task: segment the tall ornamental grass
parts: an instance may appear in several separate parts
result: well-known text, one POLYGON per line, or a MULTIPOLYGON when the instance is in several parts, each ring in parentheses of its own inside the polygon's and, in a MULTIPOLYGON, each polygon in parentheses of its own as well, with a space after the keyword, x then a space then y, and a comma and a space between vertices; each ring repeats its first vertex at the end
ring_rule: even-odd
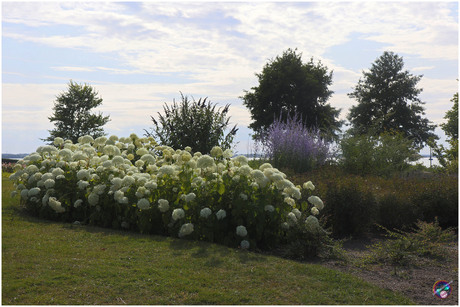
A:
POLYGON ((250 168, 246 156, 233 157, 232 151, 214 147, 208 156, 197 152, 192 155, 191 148, 176 150, 166 146, 158 146, 153 138, 140 138, 133 134, 128 138, 114 136, 94 139, 89 136, 81 137, 77 144, 56 137, 53 145, 42 146, 14 166, 15 173, 10 176, 14 183, 22 203, 32 214, 44 218, 130 230, 219 243, 246 249, 251 247, 268 248, 278 244, 286 244, 291 232, 301 235, 310 234, 312 239, 305 244, 319 245, 325 234, 317 219, 324 205, 319 197, 311 195, 315 185, 309 182, 297 187, 284 174, 266 162, 257 169, 250 168))
POLYGON ((182 99, 178 104, 174 101, 172 105, 164 104, 164 114, 158 113, 158 121, 152 116, 153 126, 151 132, 145 131, 147 137, 152 136, 162 144, 174 148, 183 148, 190 146, 194 152, 209 153, 214 146, 218 146, 225 150, 231 148, 235 134, 238 130, 235 125, 232 129, 228 130, 230 117, 228 117, 229 107, 228 103, 224 108, 216 108, 217 104, 213 104, 206 98, 196 101, 181 94, 182 99))
POLYGON ((323 139, 318 130, 308 130, 299 116, 295 115, 292 117, 288 115, 286 121, 283 121, 281 116, 273 122, 264 136, 258 140, 262 145, 263 151, 266 156, 273 164, 276 168, 290 168, 297 172, 303 172, 311 170, 325 164, 326 160, 330 157, 330 144, 323 139))

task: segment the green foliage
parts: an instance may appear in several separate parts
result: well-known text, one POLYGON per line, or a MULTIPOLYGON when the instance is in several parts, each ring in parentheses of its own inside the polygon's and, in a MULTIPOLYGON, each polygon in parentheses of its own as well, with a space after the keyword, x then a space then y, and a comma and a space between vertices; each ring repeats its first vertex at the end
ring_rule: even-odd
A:
POLYGON ((333 259, 346 260, 345 252, 342 247, 343 242, 339 240, 335 240, 331 238, 329 233, 325 231, 322 226, 313 232, 305 223, 297 223, 288 234, 287 244, 283 248, 283 256, 293 259, 300 260, 313 259, 311 258, 320 257, 324 259, 333 259))
POLYGON ((222 108, 216 109, 216 104, 213 105, 207 98, 191 101, 181 93, 181 101, 178 105, 174 100, 172 106, 164 105, 164 114, 158 113, 158 121, 151 117, 154 125, 151 132, 145 131, 147 136, 152 136, 156 139, 163 145, 169 146, 175 148, 185 148, 188 146, 192 148, 193 152, 209 153, 214 146, 218 146, 225 150, 231 148, 234 137, 237 131, 236 125, 225 135, 230 119, 227 115, 229 110, 229 104, 222 108))
POLYGON ((349 135, 343 138, 339 144, 342 154, 340 162, 347 172, 355 174, 371 174, 383 176, 389 176, 397 172, 401 172, 407 170, 410 166, 409 162, 419 160, 419 156, 413 142, 404 137, 403 133, 393 131, 391 132, 384 132, 377 136, 372 132, 361 135, 349 135))
POLYGON ((414 204, 407 198, 407 194, 399 193, 393 193, 395 192, 386 194, 378 200, 378 212, 377 223, 389 229, 406 229, 410 227, 421 217, 420 208, 414 204))
MULTIPOLYGON (((93 139, 89 136, 80 137, 80 143, 76 144, 60 139, 55 139, 56 146, 43 146, 14 166, 15 173, 9 176, 15 183, 20 196, 20 201, 32 215, 48 219, 70 222, 78 221, 82 223, 118 229, 127 229, 144 233, 157 234, 213 242, 235 247, 269 249, 287 241, 296 224, 316 219, 311 214, 318 215, 324 205, 319 198, 310 199, 312 184, 299 188, 287 179, 285 174, 266 163, 255 169, 251 169, 245 156, 232 157, 232 151, 214 147, 211 151, 212 156, 196 153, 192 156, 189 150, 176 150, 166 146, 158 146, 153 138, 140 138, 133 134, 128 138, 112 136, 108 139, 104 137, 93 139)), ((322 229, 316 223, 314 228, 322 229)))
POLYGON ((2 197, 2 304, 7 305, 139 305, 279 305, 355 305, 364 302, 376 305, 403 305, 414 303, 399 293, 377 287, 358 278, 317 264, 304 263, 203 242, 196 242, 96 227, 49 222, 26 216, 17 211, 17 198, 9 197, 14 185, 3 173, 2 197))
MULTIPOLYGON (((423 176, 421 175, 410 177, 394 177, 381 183, 379 188, 380 196, 375 195, 379 198, 381 215, 387 212, 391 215, 391 209, 383 209, 388 203, 385 199, 390 194, 394 194, 397 202, 404 208, 411 212, 412 216, 405 213, 399 217, 399 223, 404 223, 399 227, 406 229, 413 226, 414 217, 426 222, 433 222, 437 216, 440 226, 444 228, 453 227, 458 227, 458 177, 444 174, 439 174, 427 173, 423 176)), ((391 223, 389 216, 380 216, 379 221, 387 221, 387 223, 391 223)), ((370 190, 374 184, 369 180, 368 184, 370 190)))
POLYGON ((245 91, 245 95, 241 97, 245 106, 249 109, 253 122, 248 126, 256 132, 255 137, 262 136, 275 119, 281 116, 284 122, 288 116, 299 114, 304 119, 308 129, 318 129, 329 137, 335 137, 342 123, 337 120, 340 111, 327 104, 327 101, 333 93, 329 88, 332 83, 332 72, 328 72, 328 69, 319 62, 315 64, 312 57, 308 63, 302 63, 301 54, 296 54, 296 50, 288 49, 265 65, 261 73, 257 74, 259 85, 252 88, 252 91, 245 91))
POLYGON ((402 58, 392 52, 385 51, 372 65, 371 69, 367 72, 363 72, 363 79, 360 79, 353 92, 348 94, 351 98, 357 99, 358 105, 351 107, 348 118, 352 125, 353 133, 358 135, 368 133, 371 128, 376 136, 386 131, 398 131, 403 132, 406 137, 412 140, 419 146, 428 141, 430 137, 436 137, 433 132, 435 126, 430 124, 427 118, 421 118, 424 113, 423 103, 418 97, 422 90, 415 87, 423 76, 414 76, 407 71, 403 71, 404 64, 402 58))
POLYGON ((458 174, 458 152, 459 154, 458 147, 458 139, 453 138, 448 140, 448 142, 450 146, 450 148, 446 149, 444 149, 441 144, 441 152, 444 152, 440 159, 440 155, 437 156, 441 164, 445 168, 448 173, 454 173, 458 174))
MULTIPOLYGON (((430 181, 422 181, 416 184, 406 184, 407 197, 410 202, 416 207, 423 221, 432 222, 437 218, 440 226, 445 228, 450 227, 458 227, 458 177, 448 176, 434 176, 430 181)), ((405 189, 401 186, 401 194, 405 189)))
POLYGON ((49 117, 49 121, 54 122, 55 129, 49 131, 51 136, 42 140, 52 143, 57 136, 65 140, 70 140, 74 143, 78 142, 78 138, 85 135, 89 135, 95 138, 105 135, 104 131, 102 127, 110 120, 108 116, 104 116, 100 113, 97 115, 90 112, 92 109, 101 105, 103 100, 99 98, 96 90, 92 87, 86 84, 82 85, 70 81, 67 91, 57 96, 53 109, 53 115, 49 117))
POLYGON ((441 260, 445 258, 445 243, 450 243, 456 239, 456 235, 452 229, 447 229, 443 230, 436 220, 430 223, 419 221, 416 224, 416 228, 413 228, 411 232, 407 232, 398 230, 391 231, 384 227, 380 226, 386 232, 386 236, 390 239, 382 242, 375 243, 370 248, 371 253, 364 261, 372 263, 390 263, 394 268, 394 273, 397 273, 396 268, 414 265, 420 257, 441 260))
POLYGON ((451 148, 446 148, 442 145, 436 144, 435 140, 431 138, 429 145, 434 149, 434 154, 437 158, 444 171, 448 173, 454 173, 458 174, 458 94, 457 92, 451 100, 454 104, 451 110, 447 111, 444 118, 448 121, 440 125, 446 134, 447 138, 447 142, 451 148))
POLYGON ((328 186, 325 198, 326 207, 323 214, 327 217, 327 225, 332 227, 332 232, 334 236, 347 236, 352 235, 357 236, 361 235, 370 230, 377 213, 377 203, 373 193, 366 189, 365 185, 360 185, 351 181, 344 181, 328 186))
MULTIPOLYGON (((378 223, 390 229, 397 228, 406 230, 414 226, 414 222, 418 219, 428 222, 432 222, 438 217, 440 226, 444 228, 453 227, 458 227, 458 177, 446 174, 422 173, 416 173, 410 176, 379 177, 374 175, 355 175, 347 173, 340 167, 331 165, 302 174, 293 174, 289 176, 295 184, 300 184, 306 180, 310 180, 315 183, 315 191, 318 195, 322 195, 325 203, 324 216, 327 220, 327 226, 333 229, 341 229, 341 225, 347 223, 346 216, 336 221, 332 218, 333 208, 343 210, 354 205, 343 200, 346 196, 336 197, 343 187, 351 187, 349 194, 353 195, 353 186, 360 193, 370 193, 377 203, 374 209, 375 214, 367 215, 361 214, 362 222, 370 225, 378 223)), ((334 235, 340 235, 339 231, 334 231, 334 235)), ((359 209, 355 209, 360 215, 359 209)))
POLYGON ((380 263, 389 264, 393 266, 395 276, 397 273, 397 268, 407 266, 413 263, 415 259, 414 251, 416 250, 416 247, 413 242, 412 242, 401 233, 396 231, 394 232, 389 232, 388 237, 393 239, 387 240, 373 244, 370 248, 371 254, 364 259, 364 263, 380 263))
POLYGON ((456 238, 455 231, 451 228, 443 229, 440 225, 437 218, 433 222, 429 223, 422 221, 417 221, 415 231, 407 235, 422 243, 419 244, 422 251, 421 255, 433 256, 435 257, 440 256, 444 256, 439 249, 438 243, 439 244, 455 242, 456 238))
POLYGON ((447 121, 447 122, 440 125, 441 127, 449 138, 458 140, 458 91, 457 94, 456 92, 451 100, 454 104, 451 110, 447 111, 444 117, 447 121))

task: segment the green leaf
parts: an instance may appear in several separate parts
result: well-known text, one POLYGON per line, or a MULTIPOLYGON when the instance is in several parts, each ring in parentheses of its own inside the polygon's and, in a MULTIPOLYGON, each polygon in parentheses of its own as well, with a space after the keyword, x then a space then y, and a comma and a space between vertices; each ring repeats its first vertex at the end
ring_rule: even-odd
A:
POLYGON ((225 185, 221 183, 219 183, 218 189, 218 193, 221 195, 223 195, 225 191, 225 185))

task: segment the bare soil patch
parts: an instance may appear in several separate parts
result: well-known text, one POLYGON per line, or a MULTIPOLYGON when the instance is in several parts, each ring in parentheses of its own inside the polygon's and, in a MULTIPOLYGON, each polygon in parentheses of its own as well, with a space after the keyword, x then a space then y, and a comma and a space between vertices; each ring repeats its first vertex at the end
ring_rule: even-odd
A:
POLYGON ((322 265, 358 276, 364 280, 377 286, 399 292, 421 305, 458 305, 458 241, 447 246, 446 259, 443 261, 437 261, 430 259, 421 259, 409 267, 397 268, 395 275, 394 268, 390 265, 377 264, 362 266, 356 265, 364 256, 369 253, 369 245, 384 239, 376 237, 365 237, 367 238, 353 239, 345 242, 343 248, 345 250, 348 261, 344 261, 326 260, 321 262, 322 265), (450 283, 453 289, 451 295, 445 299, 441 299, 433 295, 433 285, 440 280, 445 280, 450 283))

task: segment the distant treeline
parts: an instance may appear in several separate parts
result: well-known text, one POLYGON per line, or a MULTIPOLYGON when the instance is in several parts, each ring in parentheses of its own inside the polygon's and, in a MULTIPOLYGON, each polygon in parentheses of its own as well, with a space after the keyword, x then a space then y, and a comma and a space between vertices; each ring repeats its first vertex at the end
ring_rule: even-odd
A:
POLYGON ((7 154, 2 154, 2 159, 19 159, 23 158, 29 154, 24 153, 18 154, 11 154, 5 153, 7 154))
POLYGON ((15 163, 19 160, 23 158, 29 154, 2 154, 2 163, 15 163))

